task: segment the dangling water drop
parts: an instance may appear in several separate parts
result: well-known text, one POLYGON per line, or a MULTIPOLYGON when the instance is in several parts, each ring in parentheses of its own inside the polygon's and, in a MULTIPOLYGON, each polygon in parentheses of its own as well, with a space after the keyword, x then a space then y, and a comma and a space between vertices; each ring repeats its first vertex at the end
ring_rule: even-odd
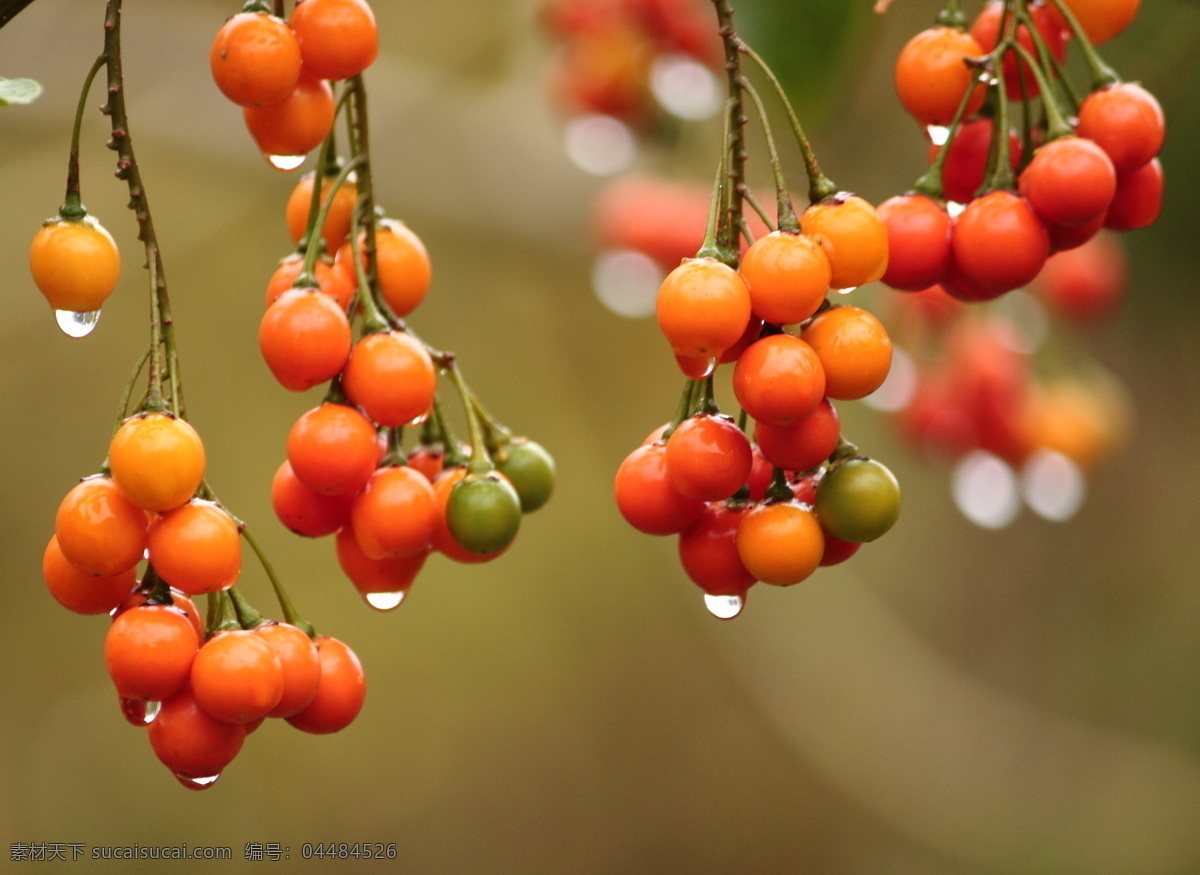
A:
POLYGON ((926 128, 926 133, 931 143, 938 146, 944 145, 949 136, 949 127, 936 125, 931 125, 926 128))
POLYGON ((306 155, 266 155, 265 158, 272 167, 282 171, 293 171, 306 161, 306 155))
POLYGON ((725 595, 705 594, 704 599, 707 609, 716 617, 723 620, 731 619, 739 615, 745 604, 744 596, 734 595, 725 595))
POLYGON ((123 716, 131 725, 143 727, 153 722, 159 711, 161 702, 155 701, 144 701, 121 697, 119 703, 123 716))
POLYGON ((380 611, 391 611, 398 607, 403 601, 408 591, 404 590, 393 592, 375 592, 367 593, 363 595, 365 601, 373 608, 380 611))
POLYGON ((839 289, 835 290, 837 294, 842 295, 848 295, 855 291, 859 287, 855 286, 839 289))
POLYGON ((705 379, 713 373, 717 365, 716 357, 692 356, 676 355, 675 357, 680 368, 687 377, 694 380, 705 379))
POLYGON ((188 777, 178 773, 174 773, 175 778, 185 787, 189 789, 198 791, 206 789, 214 784, 220 776, 219 774, 202 777, 188 777))
POLYGON ((92 332, 96 326, 102 312, 98 309, 93 311, 82 312, 63 310, 55 310, 55 318, 60 328, 68 337, 79 338, 86 336, 92 332))

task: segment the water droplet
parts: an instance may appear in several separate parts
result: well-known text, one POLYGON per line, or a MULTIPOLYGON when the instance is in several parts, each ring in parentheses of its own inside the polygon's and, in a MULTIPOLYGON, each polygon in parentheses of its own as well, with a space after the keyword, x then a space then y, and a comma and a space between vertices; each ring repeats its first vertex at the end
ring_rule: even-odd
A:
POLYGON ((67 335, 73 338, 80 338, 86 336, 92 332, 96 326, 101 314, 100 310, 82 312, 63 310, 55 310, 55 317, 60 329, 67 335))
POLYGON ((1021 491, 1025 501, 1034 512, 1045 519, 1056 522, 1063 522, 1074 516, 1082 506, 1086 493, 1086 483, 1082 472, 1073 460, 1059 452, 1043 448, 1033 452, 1021 470, 1021 491))
POLYGON ((282 171, 291 171, 296 169, 302 165, 306 159, 307 155, 266 155, 265 158, 272 167, 282 171))
POLYGON ((380 611, 388 611, 393 610, 398 607, 406 597, 407 590, 392 592, 375 592, 367 593, 363 595, 365 601, 373 608, 380 611))
POLYGON ((141 727, 152 723, 160 710, 160 702, 137 700, 121 697, 119 703, 123 715, 130 724, 141 727))
POLYGON ((705 379, 713 373, 717 364, 717 359, 713 357, 693 356, 687 356, 675 355, 676 360, 683 373, 692 380, 705 379))
POLYGON ((716 595, 705 593, 704 598, 705 604, 710 613, 721 620, 729 620, 739 615, 745 604, 745 596, 733 595, 716 595))
POLYGON ((186 788, 197 791, 206 789, 214 784, 220 776, 219 774, 202 777, 189 777, 176 773, 174 775, 179 782, 186 788))
POLYGON ((630 249, 618 249, 604 252, 597 256, 591 275, 593 289, 598 299, 611 311, 619 315, 631 318, 649 317, 655 313, 658 290, 667 272, 653 258, 639 251, 630 249))
POLYGON ((837 294, 842 295, 848 295, 855 291, 859 287, 855 286, 835 290, 837 294))
POLYGON ((951 489, 956 505, 966 518, 980 527, 994 530, 1004 528, 1014 521, 1019 512, 1021 504, 1017 488, 1016 476, 1011 467, 1000 458, 984 451, 976 450, 964 456, 956 465, 952 473, 951 489))
POLYGON ((926 133, 931 143, 938 146, 944 145, 949 136, 949 127, 945 126, 931 125, 926 128, 926 133))

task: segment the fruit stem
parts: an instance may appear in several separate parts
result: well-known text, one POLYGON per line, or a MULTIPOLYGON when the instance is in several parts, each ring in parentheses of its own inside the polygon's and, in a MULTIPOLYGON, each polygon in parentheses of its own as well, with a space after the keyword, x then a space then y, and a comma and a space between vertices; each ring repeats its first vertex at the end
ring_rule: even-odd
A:
POLYGON ((129 207, 134 211, 139 227, 138 239, 143 242, 151 289, 151 351, 147 372, 148 386, 144 409, 161 410, 168 408, 163 397, 163 380, 170 386, 170 412, 184 418, 184 408, 164 268, 139 167, 134 154, 125 104, 120 38, 121 0, 108 0, 105 22, 104 54, 107 68, 108 99, 100 111, 110 117, 112 133, 107 146, 118 154, 116 177, 127 182, 130 198, 129 207))
POLYGON ((1104 62, 1097 51, 1088 38, 1086 33, 1069 7, 1063 0, 1050 0, 1066 21, 1079 42, 1092 77, 1092 92, 1121 81, 1120 76, 1108 65, 1104 62))
MULTIPOLYGON (((443 447, 443 467, 458 467, 466 464, 468 460, 446 422, 444 412, 439 402, 435 399, 430 418, 426 423, 430 430, 431 436, 436 433, 435 442, 440 442, 443 447)), ((423 433, 422 442, 425 439, 423 433)))
POLYGON ((951 27, 960 30, 965 30, 966 26, 966 19, 961 9, 960 0, 947 0, 943 8, 936 19, 936 24, 940 26, 951 27))
POLYGON ((966 89, 947 130, 947 136, 929 169, 914 183, 912 191, 937 200, 944 199, 944 191, 942 175, 951 143, 960 129, 974 90, 973 86, 966 89))
POLYGON ((146 365, 151 355, 151 349, 149 345, 143 352, 126 382, 119 406, 118 415, 112 431, 114 435, 128 416, 128 409, 134 386, 142 370, 146 365))
POLYGON ((739 40, 733 25, 733 10, 728 0, 713 0, 718 22, 718 31, 723 43, 728 87, 727 120, 725 148, 727 153, 727 177, 729 185, 725 216, 720 223, 719 246, 734 258, 735 264, 738 251, 736 224, 742 208, 742 194, 744 185, 746 153, 744 128, 747 120, 745 116, 742 95, 739 40))
POLYGON ((80 95, 74 120, 69 157, 65 199, 59 211, 61 217, 68 220, 78 220, 86 216, 86 209, 81 202, 79 157, 82 120, 91 87, 99 70, 108 63, 107 53, 101 53, 93 63, 85 79, 80 95))
MULTIPOLYGON (((725 184, 727 161, 727 151, 722 155, 714 182, 706 225, 705 235, 700 248, 696 254, 695 258, 711 258, 732 266, 737 262, 730 250, 721 248, 717 246, 718 228, 723 214, 723 208, 726 198, 725 184)), ((725 116, 726 142, 728 138, 729 122, 728 115, 725 116)))
POLYGON ((301 629, 311 638, 317 636, 314 627, 298 613, 290 599, 281 581, 257 541, 250 532, 245 523, 233 517, 238 526, 239 533, 251 548, 267 576, 271 584, 280 607, 285 621, 301 629))
POLYGON ((738 46, 760 69, 772 86, 784 107, 803 158, 809 182, 808 196, 811 203, 817 203, 839 192, 838 186, 822 172, 812 148, 804 132, 798 117, 780 81, 760 55, 738 38, 738 46))
POLYGON ((359 160, 359 194, 358 205, 362 209, 355 212, 356 221, 352 227, 352 249, 357 250, 357 229, 361 226, 364 236, 361 257, 355 251, 356 273, 359 278, 360 302, 364 285, 373 305, 370 312, 363 308, 370 328, 370 317, 383 311, 375 302, 379 297, 376 257, 376 208, 374 198, 370 155, 366 92, 361 73, 345 81, 350 95, 348 118, 348 131, 352 155, 359 160), (357 266, 364 258, 366 263, 361 271, 357 266), (364 284, 363 279, 364 271, 366 279, 364 284))
POLYGON ((1030 67, 1036 79, 1042 98, 1041 102, 1046 114, 1047 126, 1045 142, 1050 142, 1056 139, 1074 135, 1071 127, 1065 120, 1051 89, 1051 85, 1034 56, 1023 46, 1018 43, 1014 43, 1014 48, 1030 67))
POLYGON ((404 452, 402 439, 403 427, 385 427, 387 448, 384 458, 380 463, 380 467, 388 467, 407 466, 408 462, 404 452))
MULTIPOLYGON (((323 248, 323 241, 320 231, 314 229, 322 229, 332 204, 340 187, 345 184, 349 177, 363 162, 363 155, 357 155, 342 167, 330 186, 329 192, 315 213, 310 211, 310 226, 302 243, 306 248, 302 268, 292 287, 314 289, 319 287, 315 274, 316 261, 323 248), (313 245, 314 236, 317 244, 313 245)), ((320 201, 320 188, 314 175, 314 190, 317 194, 313 201, 320 201)))
POLYGON ((678 425, 690 416, 696 403, 696 398, 702 381, 689 378, 686 382, 677 406, 675 414, 671 422, 664 431, 661 440, 666 441, 678 425))
POLYGON ((472 450, 467 469, 468 476, 485 474, 493 470, 494 466, 487 450, 483 432, 473 401, 473 395, 467 387, 453 355, 447 353, 442 367, 449 374, 461 401, 467 422, 472 450))
MULTIPOLYGON (((800 226, 789 195, 778 152, 768 119, 765 107, 760 96, 746 78, 741 77, 742 86, 751 98, 759 115, 766 141, 776 190, 778 223, 779 230, 797 234, 800 230, 800 226)), ((744 199, 751 202, 751 206, 762 215, 761 207, 753 200, 751 193, 747 190, 743 194, 744 199)))
POLYGON ((226 591, 236 615, 239 626, 243 629, 249 630, 255 628, 264 622, 263 616, 241 596, 235 586, 226 591))
POLYGON ((774 465, 771 482, 765 494, 766 502, 780 502, 793 500, 795 496, 788 481, 785 470, 774 465))

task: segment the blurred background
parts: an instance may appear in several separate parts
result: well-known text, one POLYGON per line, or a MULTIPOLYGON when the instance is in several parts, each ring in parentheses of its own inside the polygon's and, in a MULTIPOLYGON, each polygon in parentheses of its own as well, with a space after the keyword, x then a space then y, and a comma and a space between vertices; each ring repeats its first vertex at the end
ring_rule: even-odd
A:
MULTIPOLYGON (((1200 135, 1200 5, 1182 0, 1147 0, 1134 26, 1105 47, 1105 59, 1160 97, 1168 117, 1166 206, 1156 226, 1124 236, 1133 267, 1120 315, 1075 339, 1126 387, 1133 404, 1131 441, 1087 478, 1087 499, 1069 520, 1054 523, 1024 509, 995 531, 970 522, 951 500, 951 470, 911 449, 884 414, 858 403, 841 405, 846 434, 894 470, 904 487, 904 512, 892 533, 789 590, 754 587, 741 617, 718 622, 680 569, 673 541, 636 534, 616 513, 610 485, 621 458, 672 414, 681 380, 652 319, 619 316, 593 290, 593 202, 607 180, 566 148, 569 121, 550 96, 555 40, 531 0, 374 1, 383 50, 368 74, 377 201, 423 236, 435 265, 432 292, 411 323, 430 342, 456 351, 472 386, 501 421, 549 447, 560 467, 557 491, 500 561, 470 568, 432 557, 400 610, 372 611, 338 571, 331 543, 298 539, 275 521, 267 492, 292 421, 322 395, 287 393, 273 381, 255 346, 265 281, 290 246, 282 211, 296 178, 269 168, 207 73, 208 45, 236 3, 126 0, 124 34, 130 122, 166 264, 190 414, 209 451, 209 483, 255 531, 304 615, 357 650, 368 674, 368 701, 357 722, 337 736, 311 737, 282 724, 262 727, 210 791, 184 791, 121 716, 101 659, 106 619, 71 615, 52 601, 40 579, 40 560, 60 497, 102 462, 124 382, 146 341, 146 280, 124 188, 113 179, 105 119, 90 111, 84 122, 83 201, 119 240, 126 270, 93 335, 79 341, 64 337, 27 274, 27 242, 62 201, 71 118, 84 74, 101 47, 102 2, 39 0, 0 32, 0 77, 31 76, 46 87, 34 105, 0 110, 0 263, 9 267, 0 337, 0 558, 6 608, 0 618, 0 833, 5 843, 228 846, 242 868, 247 843, 279 843, 297 870, 331 865, 300 857, 303 842, 395 842, 397 859, 362 865, 411 872, 805 872, 839 875, 964 875, 1012 873, 1183 875, 1200 871, 1200 491, 1195 454, 1200 423, 1194 138, 1200 135)), ((876 203, 905 190, 925 167, 926 141, 893 97, 890 68, 900 47, 938 13, 934 0, 899 0, 881 17, 866 0, 735 1, 744 36, 780 69, 828 174, 876 203)), ((670 141, 641 147, 626 166, 702 184, 711 178, 721 131, 713 120, 675 125, 670 141)), ((264 612, 275 613, 266 578, 248 557, 239 589, 264 612)), ((798 192, 803 168, 791 152, 784 155, 798 192)), ((858 292, 872 309, 882 293, 858 292)))

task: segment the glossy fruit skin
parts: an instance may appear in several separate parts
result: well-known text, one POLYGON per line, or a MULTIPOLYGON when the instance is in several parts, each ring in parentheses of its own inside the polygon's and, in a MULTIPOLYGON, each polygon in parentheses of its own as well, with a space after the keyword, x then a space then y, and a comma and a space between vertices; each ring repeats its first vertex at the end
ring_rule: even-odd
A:
POLYGON ((185 686, 163 702, 155 719, 147 728, 149 741, 158 759, 174 773, 185 778, 205 778, 217 775, 236 757, 242 746, 247 731, 245 726, 221 721, 210 716, 200 707, 190 686, 185 686))
POLYGON ((66 559, 60 548, 56 537, 52 536, 43 554, 42 567, 43 578, 48 590, 57 602, 69 610, 82 615, 95 615, 109 613, 121 604, 136 587, 136 566, 110 576, 98 576, 79 570, 66 559))
POLYGON ((424 418, 431 411, 436 389, 436 373, 431 357, 422 345, 409 334, 398 331, 387 331, 370 335, 361 339, 354 347, 342 375, 342 386, 349 400, 364 411, 377 425, 397 427, 424 418))
POLYGON ((469 550, 458 542, 451 532, 447 522, 447 503, 454 488, 467 474, 466 466, 458 466, 442 470, 432 482, 436 507, 435 522, 432 538, 432 549, 457 562, 473 564, 489 561, 501 555, 508 547, 489 553, 479 553, 469 550))
POLYGON ((360 411, 348 405, 326 402, 301 414, 290 430, 286 442, 288 460, 296 477, 312 489, 326 495, 340 495, 356 493, 364 487, 377 465, 376 428, 360 411))
POLYGON ((182 505, 192 497, 202 481, 205 468, 205 453, 200 437, 187 421, 163 412, 138 414, 125 420, 111 440, 108 453, 112 477, 121 493, 135 505, 149 511, 163 512, 182 505))
POLYGON ((881 280, 893 288, 908 291, 917 291, 933 285, 941 278, 950 255, 952 221, 946 210, 931 198, 918 194, 908 194, 893 197, 879 205, 876 211, 887 231, 888 264, 881 280))
POLYGON ((334 81, 348 78, 364 71, 378 55, 378 36, 376 23, 370 7, 364 0, 301 0, 296 5, 289 20, 298 42, 306 72, 319 78, 334 81))
POLYGON ((667 473, 666 443, 654 442, 640 446, 627 455, 619 467, 615 478, 614 491, 619 512, 632 527, 645 534, 662 536, 680 533, 693 524, 704 511, 705 502, 684 497, 672 486, 667 473))
POLYGON ((892 356, 892 343, 883 325, 868 311, 852 306, 835 306, 820 313, 806 326, 801 336, 817 355, 825 375, 825 393, 828 398, 850 400, 865 397, 880 387, 889 373, 892 356))
POLYGON ((541 444, 523 437, 518 437, 498 449, 493 455, 497 470, 508 479, 520 497, 522 513, 530 513, 544 506, 551 496, 556 482, 556 467, 553 457, 541 444))
POLYGON ((423 301, 431 283, 432 273, 430 258, 422 240, 405 223, 392 219, 386 219, 377 224, 375 239, 376 249, 376 270, 380 293, 387 305, 395 315, 403 318, 413 312, 423 301))
POLYGON ((1047 225, 1047 230, 1049 234, 1052 254, 1058 252, 1071 250, 1083 245, 1093 238, 1105 225, 1107 218, 1107 212, 1090 222, 1072 227, 1068 227, 1057 225, 1047 225))
POLYGON ((659 289, 656 304, 656 317, 660 328, 676 355, 709 358, 716 358, 741 338, 751 317, 751 298, 745 282, 735 270, 713 258, 696 258, 684 261, 665 278, 659 289))
POLYGON ((283 672, 279 659, 268 643, 248 629, 215 633, 199 650, 192 665, 190 680, 192 691, 201 709, 214 718, 229 723, 246 724, 265 716, 278 705, 283 693, 283 672))
POLYGON ((360 546, 367 556, 374 559, 408 556, 429 551, 435 519, 435 508, 432 487, 428 480, 413 468, 405 466, 394 466, 377 469, 364 488, 355 498, 351 507, 351 524, 360 546))
POLYGON ((284 100, 294 89, 301 72, 300 47, 293 32, 283 20, 265 13, 241 12, 229 18, 219 30, 210 49, 210 69, 215 82, 224 96, 239 106, 269 106, 284 100))
POLYGON ((161 701, 181 688, 188 680, 192 663, 199 648, 196 632, 192 622, 182 610, 173 606, 145 604, 117 613, 105 637, 104 650, 106 668, 120 696, 137 700, 161 701))
POLYGON ((341 569, 360 594, 381 593, 391 593, 407 591, 422 568, 429 554, 429 549, 421 550, 407 556, 375 559, 363 552, 352 529, 348 526, 337 533, 335 541, 336 556, 341 569))
POLYGON ((730 417, 705 414, 697 414, 682 421, 675 429, 666 443, 667 476, 675 490, 687 498, 705 501, 722 500, 730 497, 745 485, 752 466, 752 454, 749 440, 730 417))
POLYGON ((1071 227, 1090 223, 1106 212, 1116 192, 1117 174, 1109 157, 1097 144, 1083 137, 1064 137, 1049 142, 1036 150, 1030 163, 1020 174, 1018 190, 1029 202, 1039 217, 1047 223, 1071 227))
POLYGON ((738 555, 748 572, 761 582, 782 586, 793 585, 809 577, 820 564, 824 548, 824 535, 815 515, 810 508, 794 500, 756 505, 743 516, 737 529, 736 544, 738 555))
MULTIPOLYGON (((1091 43, 1100 44, 1122 32, 1135 18, 1140 6, 1140 0, 1065 0, 1066 5, 1070 8, 1091 43)), ((1055 9, 1053 13, 1065 30, 1068 24, 1055 9)))
POLYGON ((272 506, 279 521, 291 531, 301 536, 315 538, 330 535, 349 524, 351 505, 354 497, 353 493, 333 496, 321 494, 310 488, 296 477, 289 462, 285 460, 278 468, 272 480, 271 491, 272 506))
POLYGON ((771 464, 787 471, 809 471, 826 461, 837 447, 840 435, 840 424, 836 410, 828 398, 824 398, 808 417, 789 424, 780 426, 757 422, 754 428, 755 441, 763 457, 771 464))
POLYGON ((244 120, 248 130, 263 154, 267 156, 303 156, 319 146, 331 130, 335 116, 336 106, 332 90, 327 82, 314 78, 302 71, 296 86, 288 97, 276 104, 264 107, 247 107, 243 109, 244 120))
POLYGON ((1159 159, 1155 158, 1140 168, 1118 176, 1117 190, 1104 222, 1106 228, 1121 231, 1134 230, 1148 227, 1156 221, 1161 210, 1164 184, 1163 170, 1159 159))
POLYGON ((1090 93, 1081 103, 1078 115, 1077 134, 1093 141, 1109 155, 1118 174, 1125 174, 1145 165, 1160 152, 1165 138, 1165 116, 1156 98, 1138 84, 1126 82, 1114 84, 1090 93))
POLYGON ((116 285, 120 274, 120 255, 112 236, 91 215, 80 219, 56 219, 45 223, 35 235, 29 251, 29 265, 34 282, 54 311, 89 312, 99 310, 116 285))
POLYGON ((279 662, 283 681, 279 702, 265 716, 277 718, 291 716, 306 707, 315 696, 320 677, 320 663, 316 646, 306 633, 297 627, 285 622, 268 621, 254 628, 253 633, 273 651, 279 662))
POLYGON ((815 313, 829 291, 832 272, 828 255, 818 241, 809 235, 784 231, 774 231, 755 240, 743 255, 739 270, 749 291, 753 314, 761 320, 776 325, 787 325, 801 322, 815 313))
POLYGON ((283 387, 293 391, 303 391, 330 380, 342 371, 350 355, 352 340, 351 327, 344 311, 331 297, 314 290, 291 289, 279 296, 264 314, 259 327, 259 347, 265 361, 275 378, 283 387))
POLYGON ((507 479, 497 471, 478 474, 469 473, 452 487, 445 506, 445 519, 447 527, 454 540, 469 551, 483 555, 494 554, 507 548, 516 536, 521 522, 521 508, 519 495, 507 479))
POLYGON ((336 732, 348 726, 360 712, 365 699, 366 687, 362 666, 355 653, 346 645, 337 639, 327 636, 319 636, 314 640, 318 651, 321 673, 316 695, 307 707, 286 719, 288 723, 300 730, 315 734, 327 734, 336 732))
MULTIPOLYGON (((327 211, 325 222, 319 233, 323 242, 325 254, 332 257, 345 242, 350 232, 354 207, 358 197, 358 189, 352 174, 337 190, 327 211)), ((316 171, 311 171, 300 178, 288 199, 285 209, 285 222, 292 243, 299 243, 306 232, 316 171)), ((322 175, 320 201, 322 205, 328 198, 334 178, 322 175)))
POLYGON ((952 236, 953 263, 962 270, 964 275, 984 289, 997 294, 1024 286, 1039 273, 1049 254, 1049 237, 1045 227, 1026 200, 1008 191, 995 191, 972 201, 956 219, 952 236))
POLYGON ((83 573, 105 577, 121 574, 134 568, 143 556, 149 519, 145 511, 131 503, 120 491, 109 477, 95 476, 80 481, 64 497, 56 513, 55 532, 57 544, 67 561, 83 573))
POLYGON ((888 234, 885 226, 872 205, 859 196, 843 192, 809 206, 801 215, 800 221, 803 232, 820 240, 829 258, 831 269, 830 286, 835 289, 851 289, 879 280, 885 272, 888 260, 888 234))
MULTIPOLYGON (((1006 91, 1009 100, 1016 101, 1022 98, 1022 80, 1024 84, 1024 93, 1031 97, 1036 97, 1040 90, 1033 72, 1024 60, 1020 61, 1019 74, 1016 52, 1011 50, 1005 53, 1003 67, 1006 91)), ((970 32, 986 53, 992 51, 998 43, 1005 5, 999 0, 989 0, 970 28, 970 32)), ((1027 10, 1050 53, 1061 63, 1065 60, 1066 42, 1063 30, 1045 5, 1030 3, 1027 10)), ((1017 29, 1017 41, 1036 58, 1037 52, 1033 37, 1023 23, 1017 29)))
POLYGON ((900 508, 900 491, 898 483, 890 470, 875 460, 860 458, 852 458, 831 467, 822 478, 818 486, 815 506, 817 517, 823 529, 836 538, 857 543, 872 541, 886 533, 898 519, 900 508))
POLYGON ((196 595, 225 590, 232 586, 239 577, 241 568, 241 541, 237 525, 221 507, 210 501, 194 499, 180 507, 156 517, 148 529, 147 544, 149 560, 161 578, 174 587, 190 595, 196 595))
MULTIPOLYGON (((202 646, 205 639, 204 621, 192 599, 186 594, 176 588, 169 588, 170 603, 168 607, 172 606, 183 612, 195 633, 197 647, 202 646)), ((112 615, 114 619, 120 614, 135 607, 144 605, 155 590, 151 587, 142 584, 135 588, 117 608, 112 615)))
POLYGON ((783 425, 803 419, 812 414, 825 394, 825 376, 816 352, 801 339, 784 333, 761 338, 747 348, 734 367, 733 388, 739 403, 754 420, 775 425, 783 425))
MULTIPOLYGON (((348 311, 354 299, 356 290, 356 281, 346 271, 345 266, 318 258, 313 271, 318 291, 336 300, 342 311, 348 311)), ((286 292, 293 289, 303 267, 304 257, 296 252, 282 259, 268 282, 266 290, 266 302, 267 308, 286 292)))
POLYGON ((923 31, 912 37, 899 54, 894 71, 895 86, 900 100, 905 109, 922 125, 949 125, 967 89, 973 89, 964 117, 968 117, 982 105, 987 90, 980 84, 974 84, 975 72, 965 63, 965 59, 980 57, 985 51, 969 33, 951 27, 937 26, 923 31))
POLYGON ((757 580, 742 562, 737 549, 736 534, 741 521, 753 505, 745 503, 712 502, 706 505, 699 519, 680 536, 678 547, 681 564, 688 577, 709 595, 743 595, 757 580))
POLYGON ((820 567, 828 567, 842 563, 855 554, 862 545, 859 543, 846 541, 836 538, 828 533, 824 533, 824 549, 820 563, 820 567))
MULTIPOLYGON (((993 128, 992 119, 985 117, 965 121, 949 142, 948 151, 942 170, 943 194, 947 200, 964 204, 970 202, 982 185, 986 171, 993 128)), ((1009 154, 1012 167, 1015 172, 1020 165, 1023 152, 1021 141, 1014 130, 1009 131, 1009 154)), ((929 149, 929 160, 932 165, 942 147, 931 145, 929 149)))

